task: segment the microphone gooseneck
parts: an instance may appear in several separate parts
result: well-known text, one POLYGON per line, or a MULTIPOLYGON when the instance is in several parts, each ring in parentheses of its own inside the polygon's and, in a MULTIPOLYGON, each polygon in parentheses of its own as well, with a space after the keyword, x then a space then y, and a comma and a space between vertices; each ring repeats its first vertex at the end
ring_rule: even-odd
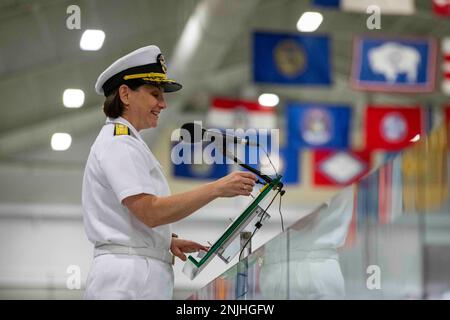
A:
MULTIPOLYGON (((180 139, 188 143, 196 143, 204 141, 205 138, 213 142, 216 140, 220 140, 216 137, 222 137, 222 151, 225 155, 226 149, 226 144, 229 138, 233 143, 238 144, 251 145, 255 145, 259 147, 259 143, 251 144, 247 139, 243 139, 238 137, 226 135, 220 132, 214 132, 206 130, 198 123, 192 122, 190 123, 186 123, 181 126, 180 139)), ((234 162, 258 176, 267 183, 273 182, 272 178, 264 174, 258 170, 242 162, 234 155, 230 156, 234 162)), ((279 183, 280 191, 281 191, 283 187, 283 183, 279 183)), ((267 152, 264 149, 264 151, 268 157, 267 152)))

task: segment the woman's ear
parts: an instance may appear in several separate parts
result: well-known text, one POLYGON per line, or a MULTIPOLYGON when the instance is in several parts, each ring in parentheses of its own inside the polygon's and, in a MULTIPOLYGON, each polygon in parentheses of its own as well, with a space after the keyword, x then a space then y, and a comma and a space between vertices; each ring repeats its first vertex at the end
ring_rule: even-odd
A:
POLYGON ((125 106, 129 105, 129 93, 130 89, 127 85, 123 84, 119 87, 118 94, 119 92, 119 96, 122 102, 125 106))

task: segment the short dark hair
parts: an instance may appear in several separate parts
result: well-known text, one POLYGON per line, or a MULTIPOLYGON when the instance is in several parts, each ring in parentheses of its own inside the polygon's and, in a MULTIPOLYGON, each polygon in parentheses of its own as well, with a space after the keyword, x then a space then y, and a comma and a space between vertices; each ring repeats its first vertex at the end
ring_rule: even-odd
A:
MULTIPOLYGON (((113 90, 111 94, 107 96, 103 105, 103 111, 107 117, 114 118, 116 118, 122 116, 124 111, 125 107, 121 99, 120 100, 119 88, 117 88, 113 90)), ((137 90, 144 83, 140 82, 134 82, 130 82, 126 84, 131 90, 137 90)))

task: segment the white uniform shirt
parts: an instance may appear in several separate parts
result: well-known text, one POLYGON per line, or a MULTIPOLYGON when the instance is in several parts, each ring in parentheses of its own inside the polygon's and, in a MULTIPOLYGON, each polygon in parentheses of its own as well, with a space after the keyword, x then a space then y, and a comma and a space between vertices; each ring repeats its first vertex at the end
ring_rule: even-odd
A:
POLYGON ((152 228, 147 226, 134 216, 121 202, 126 197, 143 193, 159 196, 170 196, 170 190, 159 163, 134 127, 123 118, 114 119, 108 118, 92 147, 87 162, 83 179, 82 200, 85 230, 88 238, 95 246, 106 244, 113 244, 134 247, 148 247, 169 250, 171 239, 170 225, 164 225, 152 228), (130 135, 114 135, 116 122, 125 125, 129 128, 130 135))

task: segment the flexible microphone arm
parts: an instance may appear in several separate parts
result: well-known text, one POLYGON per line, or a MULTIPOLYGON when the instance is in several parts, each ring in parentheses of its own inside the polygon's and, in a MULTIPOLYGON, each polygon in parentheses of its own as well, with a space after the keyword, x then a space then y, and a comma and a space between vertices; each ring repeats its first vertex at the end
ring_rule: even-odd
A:
MULTIPOLYGON (((255 174, 262 179, 267 183, 270 183, 274 180, 268 176, 263 174, 258 170, 242 162, 233 154, 228 151, 226 147, 226 143, 225 139, 222 139, 222 144, 215 142, 215 136, 211 141, 215 144, 217 149, 218 149, 226 156, 242 167, 255 174)), ((180 129, 186 130, 189 135, 187 140, 191 143, 199 142, 203 139, 203 135, 207 131, 201 127, 201 125, 194 123, 185 123, 180 129), (200 137, 199 141, 196 140, 200 137), (196 136, 196 132, 198 133, 196 136)), ((277 187, 283 195, 285 190, 282 190, 283 184, 280 182, 277 187)), ((183 140, 183 136, 181 136, 181 140, 183 140)), ((256 146, 260 146, 257 143, 256 146)))
MULTIPOLYGON (((220 150, 224 155, 231 159, 237 164, 253 173, 262 179, 267 183, 272 183, 273 179, 266 175, 261 173, 260 171, 242 162, 233 154, 226 149, 226 145, 225 144, 221 145, 220 144, 216 144, 216 148, 220 150)), ((279 182, 278 186, 277 190, 278 188, 284 195, 283 184, 283 183, 279 182)))
MULTIPOLYGON (((274 180, 268 176, 263 174, 258 170, 240 161, 235 155, 230 152, 226 150, 226 147, 223 149, 216 145, 219 150, 226 156, 242 167, 257 175, 257 176, 261 178, 267 183, 270 183, 274 180)), ((285 195, 285 190, 283 189, 284 185, 281 181, 277 184, 276 189, 279 190, 281 196, 285 195)), ((264 184, 263 182, 257 181, 257 183, 264 184)))
POLYGON ((258 170, 242 162, 233 154, 225 150, 226 156, 230 158, 236 163, 242 167, 246 169, 255 174, 261 178, 267 183, 270 183, 274 180, 268 176, 263 174, 258 170))

